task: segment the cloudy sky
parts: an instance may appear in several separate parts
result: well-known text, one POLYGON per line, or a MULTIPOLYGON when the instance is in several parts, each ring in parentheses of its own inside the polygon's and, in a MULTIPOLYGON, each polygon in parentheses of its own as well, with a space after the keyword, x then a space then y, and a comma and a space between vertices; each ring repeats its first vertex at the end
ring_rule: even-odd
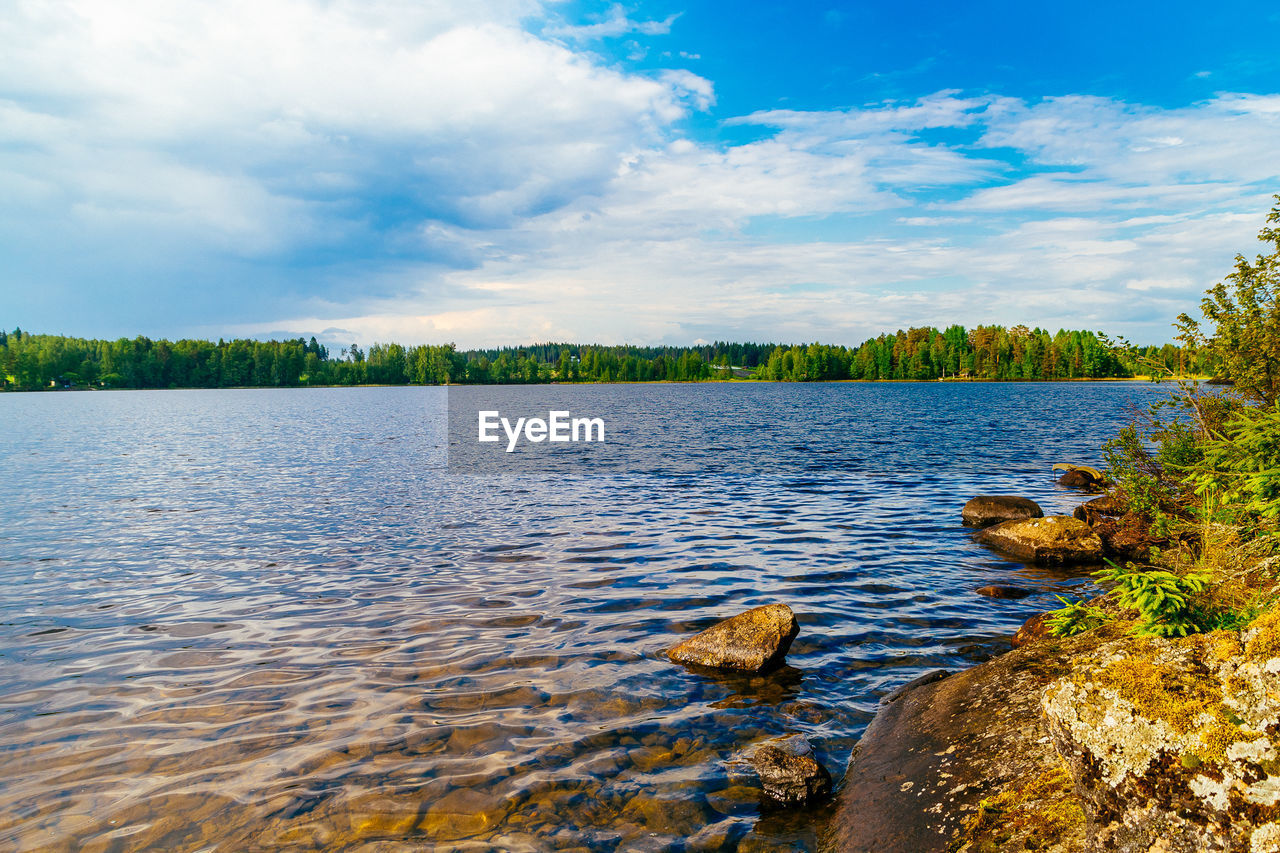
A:
POLYGON ((89 337, 317 335, 330 342, 456 342, 463 347, 555 340, 678 344, 710 339, 849 342, 912 325, 999 323, 1109 330, 1143 343, 1169 340, 1171 319, 1230 269, 1233 255, 1260 249, 1254 237, 1280 184, 1280 7, 1270 2, 1041 4, 1021 2, 540 2, 536 0, 7 0, 0 24, 0 325, 89 337))

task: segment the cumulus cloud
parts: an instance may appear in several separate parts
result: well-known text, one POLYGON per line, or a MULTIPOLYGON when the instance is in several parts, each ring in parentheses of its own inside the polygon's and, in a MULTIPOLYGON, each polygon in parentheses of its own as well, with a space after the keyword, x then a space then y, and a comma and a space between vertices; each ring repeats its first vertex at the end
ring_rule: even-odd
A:
MULTIPOLYGON (((86 248, 85 280, 104 268, 125 270, 149 254, 148 274, 180 278, 189 267, 232 261, 311 266, 333 257, 379 264, 415 258, 426 264, 477 264, 486 254, 472 239, 439 253, 439 226, 502 227, 604 190, 625 151, 661 142, 670 124, 715 100, 710 83, 684 70, 653 77, 625 73, 524 30, 520 22, 543 11, 537 3, 508 0, 462 4, 234 0, 215 6, 190 0, 97 3, 86 0, 19 2, 0 31, 0 120, 0 193, 16 201, 0 213, 0 237, 12 255, 11 274, 27 283, 76 275, 58 255, 70 244, 86 248)), ((287 274, 259 276, 255 289, 279 290, 282 302, 304 293, 360 297, 364 287, 328 268, 311 271, 304 286, 287 274)))
POLYGON ((0 247, 5 303, 23 308, 22 325, 84 333, 225 334, 337 328, 362 340, 441 341, 473 345, 553 339, 686 342, 698 337, 851 341, 912 323, 997 322, 1111 328, 1143 339, 1167 339, 1167 323, 1246 250, 1280 178, 1273 145, 1280 129, 1280 95, 1226 94, 1176 110, 1079 95, 1032 101, 943 90, 918 99, 827 111, 767 110, 726 119, 728 127, 751 129, 750 142, 714 144, 685 125, 689 115, 716 108, 714 82, 683 68, 640 74, 609 65, 577 43, 592 39, 662 34, 677 21, 635 22, 618 6, 603 19, 571 29, 533 0, 424 4, 402 0, 275 0, 268 2, 21 0, 0 29, 0 247))

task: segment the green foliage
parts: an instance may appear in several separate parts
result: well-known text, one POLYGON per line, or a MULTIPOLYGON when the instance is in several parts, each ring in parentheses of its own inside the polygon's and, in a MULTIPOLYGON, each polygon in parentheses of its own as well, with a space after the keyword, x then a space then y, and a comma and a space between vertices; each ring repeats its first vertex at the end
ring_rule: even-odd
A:
POLYGON ((1121 608, 1136 612, 1138 618, 1135 633, 1141 635, 1166 637, 1187 635, 1204 629, 1204 614, 1196 605, 1196 597, 1205 591, 1209 578, 1198 574, 1178 575, 1169 571, 1129 563, 1123 567, 1115 565, 1094 574, 1100 581, 1114 585, 1108 594, 1121 608))
MULTIPOLYGON (((944 331, 920 327, 872 339, 855 348, 818 344, 799 346, 724 342, 688 347, 603 346, 550 343, 511 348, 459 351, 451 344, 419 346, 374 343, 365 350, 354 344, 333 355, 315 339, 218 341, 129 339, 106 341, 30 334, 18 329, 0 335, 0 387, 23 389, 78 385, 137 388, 393 384, 525 384, 559 382, 705 381, 747 375, 777 381, 924 379, 965 376, 986 379, 1061 379, 1129 376, 1136 361, 1108 349, 1094 333, 987 326, 969 330, 953 325, 944 331)), ((1180 353, 1170 348, 1168 358, 1185 361, 1180 353)))
POLYGON ((1065 637, 1073 636, 1093 629, 1111 620, 1112 616, 1102 609, 1082 601, 1070 601, 1060 596, 1055 596, 1064 607, 1048 614, 1045 621, 1050 631, 1054 636, 1065 637))
POLYGON ((1103 455, 1106 462, 1108 476, 1122 493, 1129 509, 1146 519, 1152 535, 1161 538, 1168 537, 1177 514, 1177 498, 1181 480, 1169 474, 1159 451, 1153 454, 1151 441, 1140 432, 1137 424, 1130 424, 1120 430, 1116 437, 1103 445, 1103 455))
POLYGON ((855 348, 817 344, 775 348, 753 373, 757 378, 775 381, 816 381, 838 379, 873 380, 931 380, 941 378, 964 378, 998 380, 1027 380, 1132 377, 1139 354, 1185 368, 1190 360, 1175 346, 1134 350, 1134 355, 1114 349, 1094 332, 1033 329, 1022 327, 979 326, 969 331, 957 325, 941 331, 930 326, 877 336, 855 348))
MULTIPOLYGON (((1114 566, 1094 575, 1109 588, 1107 598, 1136 616, 1135 633, 1167 637, 1223 628, 1240 629, 1277 599, 1274 571, 1261 571, 1259 558, 1280 544, 1280 231, 1280 207, 1272 209, 1259 238, 1276 246, 1277 252, 1251 262, 1237 256, 1235 272, 1209 291, 1202 304, 1205 320, 1214 325, 1212 335, 1203 334, 1198 323, 1184 314, 1179 319, 1182 340, 1195 347, 1196 358, 1209 358, 1238 393, 1221 394, 1187 383, 1125 428, 1103 448, 1109 475, 1117 484, 1117 497, 1127 505, 1126 525, 1136 516, 1148 523, 1151 534, 1181 541, 1181 572, 1156 567, 1114 566), (1200 571, 1186 571, 1193 559, 1200 571)), ((1049 620, 1055 634, 1077 633, 1102 623, 1099 609, 1066 602, 1049 620)), ((1163 559, 1152 548, 1153 563, 1163 559)))
POLYGON ((1189 471, 1185 480, 1203 500, 1203 510, 1206 520, 1242 526, 1251 532, 1274 536, 1280 535, 1280 409, 1273 405, 1240 409, 1218 430, 1213 431, 1201 444, 1202 458, 1189 471))
POLYGON ((1222 376, 1231 381, 1237 391, 1248 399, 1269 407, 1280 401, 1280 227, 1269 227, 1280 223, 1280 206, 1272 208, 1257 238, 1262 242, 1274 246, 1276 250, 1267 256, 1259 254, 1252 263, 1242 255, 1237 255, 1235 269, 1225 280, 1209 290, 1201 303, 1205 320, 1213 325, 1213 331, 1206 335, 1199 322, 1185 313, 1179 316, 1180 339, 1194 347, 1207 350, 1219 366, 1222 376))

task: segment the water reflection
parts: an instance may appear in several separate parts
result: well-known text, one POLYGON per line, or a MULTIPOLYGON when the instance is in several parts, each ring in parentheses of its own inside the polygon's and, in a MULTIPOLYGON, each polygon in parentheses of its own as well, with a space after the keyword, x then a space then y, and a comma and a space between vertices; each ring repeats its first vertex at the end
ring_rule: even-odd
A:
POLYGON ((810 848, 814 812, 766 813, 736 756, 753 742, 796 731, 810 737, 837 779, 879 696, 930 669, 958 667, 998 651, 1017 625, 1081 578, 1020 567, 976 546, 958 522, 959 507, 973 493, 1024 493, 1061 512, 1077 501, 1051 484, 1048 466, 1062 459, 1097 461, 1094 449, 1146 387, 1100 384, 1039 386, 622 387, 602 390, 641 412, 648 393, 681 400, 685 411, 722 405, 728 392, 773 401, 813 421, 807 442, 762 451, 789 458, 787 476, 573 477, 552 479, 449 476, 442 468, 440 395, 433 389, 0 395, 0 499, 10 511, 0 534, 0 847, 24 850, 385 849, 442 844, 459 850, 810 848), (802 627, 784 668, 760 677, 690 672, 665 660, 662 648, 728 614, 777 599, 793 605, 802 627), (974 588, 1012 581, 1037 593, 1021 602, 983 599, 974 588))

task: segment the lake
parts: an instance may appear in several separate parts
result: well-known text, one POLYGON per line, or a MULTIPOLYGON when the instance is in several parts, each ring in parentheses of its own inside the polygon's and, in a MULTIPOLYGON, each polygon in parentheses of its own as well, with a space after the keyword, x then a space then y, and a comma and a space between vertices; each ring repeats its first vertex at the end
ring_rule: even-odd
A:
MULTIPOLYGON (((812 849, 823 811, 762 809, 742 749, 777 734, 806 734, 836 780, 883 694, 932 669, 965 667, 1008 649, 1008 638, 1028 616, 1056 605, 1053 596, 1087 588, 1087 577, 1014 563, 975 544, 958 516, 973 494, 1025 494, 1051 513, 1069 513, 1083 498, 1054 484, 1053 462, 1101 463, 1099 445, 1161 390, 1143 383, 730 384, 601 386, 562 389, 619 424, 618 441, 668 435, 670 424, 705 426, 706 440, 672 465, 588 465, 484 471, 449 465, 445 389, 373 388, 0 394, 0 669, 0 848, 24 850, 222 849, 691 850, 812 849), (802 627, 783 668, 762 676, 694 674, 664 659, 663 648, 725 616, 774 600, 791 605, 802 627), (1020 602, 984 598, 973 590, 997 582, 1035 590, 1020 602)), ((485 389, 517 398, 529 388, 485 389)))

